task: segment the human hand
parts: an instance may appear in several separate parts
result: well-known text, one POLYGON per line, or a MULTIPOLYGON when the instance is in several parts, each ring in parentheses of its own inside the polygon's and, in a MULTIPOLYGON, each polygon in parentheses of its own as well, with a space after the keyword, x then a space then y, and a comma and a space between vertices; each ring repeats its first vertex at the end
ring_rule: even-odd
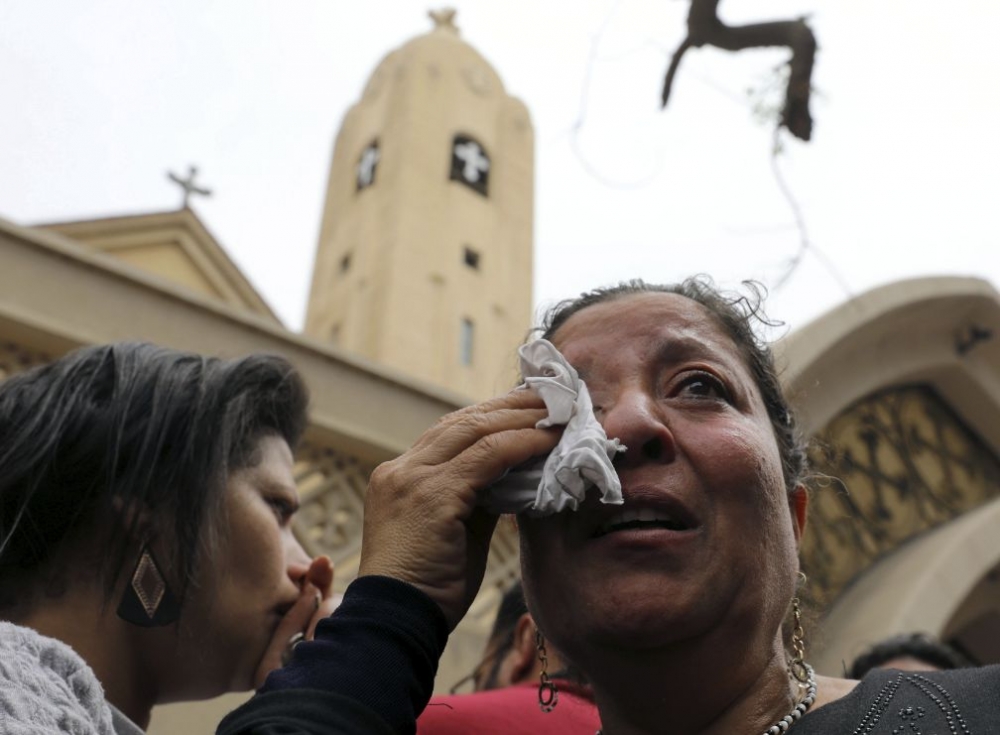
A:
POLYGON ((333 593, 334 570, 331 560, 326 555, 314 558, 302 579, 300 597, 281 619, 254 675, 254 687, 259 689, 270 672, 286 663, 295 645, 299 640, 312 640, 318 622, 332 613, 340 603, 342 597, 333 593), (294 640, 298 635, 302 636, 298 641, 294 640))
POLYGON ((535 429, 535 424, 547 415, 544 402, 531 390, 516 390, 504 396, 447 415, 424 433, 407 453, 378 467, 372 474, 366 496, 362 548, 359 575, 385 575, 411 584, 429 595, 441 608, 452 630, 473 602, 483 578, 490 541, 498 517, 476 506, 477 492, 503 474, 507 469, 553 449, 561 436, 561 429, 535 429))

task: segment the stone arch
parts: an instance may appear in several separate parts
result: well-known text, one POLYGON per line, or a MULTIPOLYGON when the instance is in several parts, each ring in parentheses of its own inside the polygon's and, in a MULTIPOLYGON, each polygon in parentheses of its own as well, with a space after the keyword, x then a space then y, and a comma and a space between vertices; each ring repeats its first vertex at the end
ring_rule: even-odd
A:
POLYGON ((883 387, 905 383, 923 383, 931 385, 993 449, 1000 449, 1000 316, 1000 293, 984 279, 958 277, 929 277, 890 283, 854 298, 782 339, 774 348, 786 390, 794 402, 802 431, 810 435, 818 431, 845 407, 883 387), (992 334, 975 341, 975 335, 992 334))
MULTIPOLYGON (((965 586, 937 590, 937 605, 923 609, 955 612, 1000 556, 1000 547, 962 546, 958 537, 948 546, 942 546, 955 530, 973 522, 1000 494, 1000 295, 988 282, 972 278, 920 278, 880 287, 853 299, 783 340, 777 347, 779 363, 786 366, 783 378, 805 432, 830 444, 833 472, 844 471, 850 487, 843 491, 834 481, 812 496, 818 510, 803 542, 803 566, 819 571, 808 592, 828 612, 823 622, 819 660, 828 673, 841 674, 840 660, 883 633, 902 632, 908 604, 927 605, 921 596, 954 560, 934 557, 934 564, 924 563, 909 581, 893 576, 893 599, 872 594, 904 560, 918 559, 929 548, 968 560, 973 548, 978 555, 964 576, 949 572, 951 581, 964 580, 965 586), (949 463, 973 467, 971 474, 941 479, 951 471, 949 463), (869 435, 881 428, 883 437, 869 435)), ((925 631, 945 634, 948 619, 922 620, 925 631)))
POLYGON ((923 535, 900 548, 864 573, 836 602, 826 615, 817 640, 817 651, 813 659, 818 670, 833 675, 841 675, 845 667, 868 646, 891 635, 902 632, 926 632, 942 638, 949 638, 957 614, 980 583, 1000 565, 1000 499, 995 500, 923 535))

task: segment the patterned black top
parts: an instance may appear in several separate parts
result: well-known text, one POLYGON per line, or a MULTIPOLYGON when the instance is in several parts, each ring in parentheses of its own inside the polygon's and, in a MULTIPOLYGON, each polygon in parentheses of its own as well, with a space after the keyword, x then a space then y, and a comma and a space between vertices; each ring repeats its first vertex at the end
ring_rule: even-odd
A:
POLYGON ((938 672, 905 672, 893 670, 873 670, 851 694, 804 716, 789 732, 795 735, 1000 735, 1000 665, 980 668, 938 672))

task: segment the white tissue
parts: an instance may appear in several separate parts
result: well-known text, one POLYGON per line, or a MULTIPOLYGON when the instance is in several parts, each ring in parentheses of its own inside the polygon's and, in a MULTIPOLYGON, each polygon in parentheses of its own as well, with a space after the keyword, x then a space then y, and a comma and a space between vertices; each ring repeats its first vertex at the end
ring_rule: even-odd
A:
POLYGON ((525 386, 536 391, 544 401, 550 414, 535 425, 540 428, 566 424, 560 443, 546 458, 515 468, 482 492, 479 503, 495 513, 526 513, 531 516, 543 516, 567 510, 576 510, 590 488, 596 486, 601 492, 601 503, 622 504, 621 484, 612 464, 613 457, 627 448, 616 439, 610 441, 595 416, 588 389, 575 370, 549 341, 540 339, 519 348, 521 372, 525 379, 525 386))

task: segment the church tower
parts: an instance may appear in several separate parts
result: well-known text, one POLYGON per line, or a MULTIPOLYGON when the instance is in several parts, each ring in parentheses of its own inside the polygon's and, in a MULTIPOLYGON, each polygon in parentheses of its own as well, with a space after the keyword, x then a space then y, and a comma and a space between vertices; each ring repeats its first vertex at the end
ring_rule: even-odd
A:
POLYGON ((497 73, 476 50, 460 38, 452 10, 430 12, 435 28, 389 54, 375 69, 358 103, 347 112, 335 144, 307 314, 306 333, 418 378, 477 400, 509 389, 516 377, 515 351, 531 326, 533 230, 533 130, 526 106, 506 93, 497 73))

